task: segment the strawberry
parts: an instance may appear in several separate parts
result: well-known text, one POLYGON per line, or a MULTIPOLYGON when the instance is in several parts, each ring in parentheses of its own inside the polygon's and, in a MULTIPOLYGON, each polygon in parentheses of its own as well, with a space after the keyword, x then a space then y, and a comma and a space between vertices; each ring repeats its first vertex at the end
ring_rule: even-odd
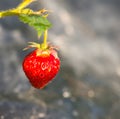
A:
POLYGON ((49 47, 48 47, 44 49, 43 47, 43 49, 38 46, 41 44, 33 43, 32 41, 32 45, 29 46, 36 47, 36 49, 34 50, 26 56, 25 57, 22 65, 23 67, 24 72, 33 87, 40 89, 44 88, 56 75, 58 72, 60 68, 60 61, 57 54, 56 50, 53 49, 55 48, 49 47))

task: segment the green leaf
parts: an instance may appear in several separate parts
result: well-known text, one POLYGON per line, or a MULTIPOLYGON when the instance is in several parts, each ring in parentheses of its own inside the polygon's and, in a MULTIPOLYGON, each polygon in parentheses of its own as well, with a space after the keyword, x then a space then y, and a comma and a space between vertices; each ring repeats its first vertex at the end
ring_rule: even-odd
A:
POLYGON ((51 23, 48 21, 46 17, 35 15, 23 15, 23 14, 19 16, 20 21, 24 22, 22 23, 27 23, 28 25, 33 27, 37 32, 39 37, 41 36, 43 32, 51 27, 51 23))

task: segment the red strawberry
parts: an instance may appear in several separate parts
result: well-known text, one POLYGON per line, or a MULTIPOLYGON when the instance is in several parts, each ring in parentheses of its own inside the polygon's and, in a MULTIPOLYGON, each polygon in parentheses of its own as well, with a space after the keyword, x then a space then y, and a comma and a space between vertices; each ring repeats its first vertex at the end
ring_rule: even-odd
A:
POLYGON ((36 48, 35 50, 30 53, 24 58, 23 65, 22 64, 23 68, 23 69, 25 73, 33 87, 40 89, 41 89, 47 85, 56 75, 58 72, 60 68, 60 61, 57 55, 57 52, 52 48, 48 48, 43 50, 39 48, 36 48))

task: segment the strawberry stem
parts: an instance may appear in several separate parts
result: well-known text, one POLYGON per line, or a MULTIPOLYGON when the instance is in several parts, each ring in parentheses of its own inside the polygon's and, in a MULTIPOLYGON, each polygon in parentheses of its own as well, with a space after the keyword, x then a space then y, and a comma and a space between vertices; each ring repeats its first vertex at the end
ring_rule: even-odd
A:
POLYGON ((49 31, 45 30, 44 35, 44 42, 43 40, 44 45, 47 45, 47 38, 48 32, 49 31))
POLYGON ((47 41, 48 31, 46 29, 44 33, 44 38, 43 42, 41 46, 42 49, 46 49, 47 47, 47 41))

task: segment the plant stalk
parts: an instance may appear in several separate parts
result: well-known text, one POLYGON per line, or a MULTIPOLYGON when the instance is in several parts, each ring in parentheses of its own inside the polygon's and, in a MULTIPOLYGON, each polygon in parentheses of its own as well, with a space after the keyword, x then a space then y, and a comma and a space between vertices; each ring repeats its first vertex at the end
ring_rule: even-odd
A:
POLYGON ((48 31, 49 30, 45 30, 44 35, 44 37, 42 45, 42 49, 46 49, 48 45, 47 44, 48 31))

